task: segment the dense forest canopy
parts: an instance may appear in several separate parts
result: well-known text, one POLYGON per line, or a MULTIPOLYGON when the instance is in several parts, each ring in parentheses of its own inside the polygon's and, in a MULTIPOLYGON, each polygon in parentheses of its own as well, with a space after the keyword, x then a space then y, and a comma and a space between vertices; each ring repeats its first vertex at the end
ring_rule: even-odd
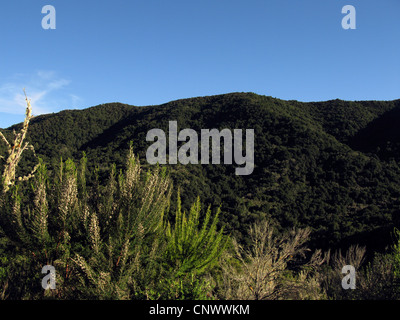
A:
MULTIPOLYGON (((323 102, 309 102, 287 101, 251 93, 232 93, 222 95, 184 99, 156 106, 137 107, 119 103, 105 104, 83 110, 67 110, 55 114, 38 116, 32 119, 28 139, 35 146, 36 154, 46 162, 50 171, 60 163, 60 159, 74 158, 77 162, 85 151, 88 159, 88 167, 92 169, 97 165, 99 173, 108 172, 114 163, 119 168, 124 165, 130 141, 144 168, 146 168, 146 150, 152 143, 145 140, 147 132, 156 127, 168 132, 168 121, 178 121, 178 130, 189 128, 199 131, 203 129, 255 129, 255 170, 250 176, 235 176, 235 165, 167 165, 175 186, 186 196, 182 200, 182 207, 189 208, 199 194, 203 203, 211 205, 214 209, 221 206, 220 222, 230 234, 245 244, 248 240, 246 230, 254 223, 266 218, 277 223, 282 231, 291 227, 311 227, 311 246, 328 247, 358 243, 379 249, 392 242, 391 232, 398 223, 400 216, 400 178, 399 157, 400 136, 398 127, 400 111, 400 100, 390 101, 350 101, 334 100, 323 102)), ((21 171, 28 171, 31 164, 28 155, 21 163, 21 171)), ((1 131, 7 136, 20 128, 20 124, 1 131)))

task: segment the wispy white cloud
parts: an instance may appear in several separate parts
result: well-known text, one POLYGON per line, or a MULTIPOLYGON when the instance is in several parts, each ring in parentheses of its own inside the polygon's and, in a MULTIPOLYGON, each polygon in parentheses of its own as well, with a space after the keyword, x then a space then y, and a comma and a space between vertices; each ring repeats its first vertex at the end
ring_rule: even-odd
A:
POLYGON ((31 74, 15 74, 11 77, 5 80, 0 81, 0 112, 12 114, 23 114, 26 108, 25 97, 22 90, 25 89, 32 105, 34 115, 37 115, 57 111, 62 107, 68 105, 73 108, 81 99, 74 94, 65 92, 71 81, 58 76, 55 71, 47 70, 41 70, 31 74))

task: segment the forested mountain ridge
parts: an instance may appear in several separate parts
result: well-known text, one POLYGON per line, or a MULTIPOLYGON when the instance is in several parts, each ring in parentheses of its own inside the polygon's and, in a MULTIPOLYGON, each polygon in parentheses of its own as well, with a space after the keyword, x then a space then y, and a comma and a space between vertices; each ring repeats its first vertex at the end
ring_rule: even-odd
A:
MULTIPOLYGON (((151 143, 146 141, 146 134, 150 129, 159 128, 168 133, 168 121, 178 121, 178 130, 189 128, 199 131, 203 129, 255 129, 255 170, 250 176, 235 176, 234 165, 168 165, 176 187, 180 186, 183 205, 188 206, 199 194, 203 202, 222 207, 221 223, 238 238, 246 241, 245 231, 251 223, 265 218, 274 220, 283 229, 293 226, 311 226, 314 246, 333 246, 348 242, 384 245, 400 214, 400 171, 397 144, 399 140, 396 117, 400 112, 400 100, 390 101, 358 101, 354 102, 338 100, 304 103, 296 101, 287 101, 249 93, 233 93, 223 95, 193 98, 174 101, 158 106, 136 107, 118 103, 106 104, 83 110, 67 110, 56 114, 39 116, 32 119, 28 138, 33 144, 38 155, 54 166, 63 158, 79 159, 84 151, 89 159, 89 167, 99 166, 100 170, 106 171, 114 162, 120 167, 125 160, 129 142, 133 141, 134 151, 146 167, 145 153, 151 143)), ((17 125, 3 131, 7 134, 21 125, 17 125)), ((29 158, 21 166, 29 166, 29 158)))

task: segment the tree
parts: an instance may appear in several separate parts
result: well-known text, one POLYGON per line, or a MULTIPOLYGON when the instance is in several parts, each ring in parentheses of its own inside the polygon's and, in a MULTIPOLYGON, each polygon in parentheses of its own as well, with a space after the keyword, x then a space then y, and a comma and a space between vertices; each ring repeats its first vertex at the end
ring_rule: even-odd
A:
POLYGON ((323 293, 319 289, 318 282, 311 278, 312 270, 321 265, 325 260, 321 255, 321 251, 317 250, 307 263, 302 264, 302 268, 297 277, 291 277, 288 267, 289 263, 295 262, 297 258, 304 258, 304 253, 309 250, 304 246, 310 235, 310 229, 301 229, 297 230, 293 229, 283 234, 276 234, 276 230, 269 221, 265 221, 259 224, 254 224, 251 228, 249 233, 251 241, 250 245, 247 249, 234 241, 234 257, 237 262, 230 260, 223 267, 224 274, 222 284, 222 292, 225 298, 236 299, 250 299, 259 300, 282 299, 297 295, 304 296, 311 298, 321 297, 323 293), (309 293, 305 294, 308 289, 309 293))
POLYGON ((184 274, 194 272, 201 273, 212 266, 222 254, 227 244, 229 238, 223 235, 223 228, 217 231, 217 225, 220 208, 211 221, 211 208, 208 207, 201 228, 200 225, 200 219, 201 205, 199 196, 196 201, 192 206, 188 215, 182 211, 180 195, 178 191, 178 203, 175 218, 175 223, 172 228, 168 221, 166 229, 167 244, 165 256, 169 268, 174 271, 176 276, 180 276, 184 274))

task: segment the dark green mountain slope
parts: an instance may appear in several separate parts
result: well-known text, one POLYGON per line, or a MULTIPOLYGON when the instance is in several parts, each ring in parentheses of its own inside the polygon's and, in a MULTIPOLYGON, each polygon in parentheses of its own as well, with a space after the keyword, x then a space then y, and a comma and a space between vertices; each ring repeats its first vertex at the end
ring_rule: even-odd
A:
POLYGON ((346 143, 363 128, 386 112, 392 110, 396 106, 400 106, 400 101, 346 101, 338 100, 303 104, 307 109, 316 121, 320 122, 326 132, 334 136, 340 141, 346 143))
POLYGON ((371 122, 364 128, 357 133, 348 143, 355 149, 368 153, 372 153, 378 155, 380 159, 388 160, 393 159, 396 161, 400 161, 400 103, 397 102, 397 107, 390 110, 385 113, 380 117, 371 122))
POLYGON ((50 163, 57 163, 60 156, 79 158, 82 152, 86 152, 91 166, 98 164, 101 170, 106 171, 112 163, 123 164, 129 141, 133 141, 134 147, 142 162, 146 164, 145 153, 151 143, 146 141, 146 134, 150 129, 159 128, 168 133, 168 121, 178 121, 178 129, 191 128, 198 132, 202 129, 255 129, 255 170, 250 176, 235 176, 235 165, 170 165, 169 169, 176 185, 180 187, 184 196, 184 205, 188 206, 197 194, 202 197, 202 201, 217 206, 222 205, 221 223, 232 233, 246 241, 246 230, 251 223, 266 218, 275 220, 282 228, 306 226, 313 227, 313 244, 317 246, 333 246, 353 241, 379 246, 387 243, 389 234, 399 213, 400 171, 397 161, 387 161, 379 156, 373 148, 367 150, 359 146, 371 126, 380 126, 380 120, 400 106, 399 100, 387 102, 372 101, 350 102, 338 100, 308 103, 281 100, 249 93, 234 93, 224 95, 194 98, 175 101, 158 106, 136 107, 119 104, 108 104, 80 111, 65 111, 57 114, 38 117, 32 121, 29 137, 35 146, 37 153, 50 163))

